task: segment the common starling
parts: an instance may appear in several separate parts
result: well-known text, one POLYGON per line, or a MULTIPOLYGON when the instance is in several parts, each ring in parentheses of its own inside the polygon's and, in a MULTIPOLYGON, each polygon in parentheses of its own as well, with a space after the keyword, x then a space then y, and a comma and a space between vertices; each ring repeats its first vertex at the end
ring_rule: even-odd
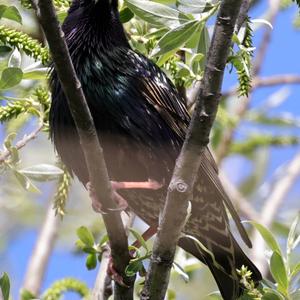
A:
MULTIPOLYGON (((115 181, 143 182, 150 179, 160 183, 170 181, 175 162, 183 143, 190 119, 183 100, 163 71, 147 58, 131 49, 119 17, 117 0, 74 0, 63 24, 63 29, 73 63, 87 100, 104 151, 104 155, 110 178, 115 181)), ((243 288, 236 270, 245 265, 252 273, 252 279, 256 282, 261 281, 261 274, 241 249, 230 231, 226 208, 230 213, 244 242, 251 247, 249 238, 218 177, 217 167, 208 149, 205 150, 193 193, 191 215, 183 231, 197 238, 214 256, 199 248, 193 240, 183 237, 179 242, 180 246, 206 264, 212 273, 225 300, 237 299, 242 292, 243 288)), ((52 102, 50 117, 51 135, 58 153, 69 170, 74 173, 86 187, 89 180, 88 173, 78 135, 64 93, 54 69, 51 80, 52 102)), ((151 227, 157 227, 160 211, 163 206, 167 190, 167 183, 161 188, 156 190, 144 189, 121 190, 120 194, 127 200, 130 208, 151 227)))

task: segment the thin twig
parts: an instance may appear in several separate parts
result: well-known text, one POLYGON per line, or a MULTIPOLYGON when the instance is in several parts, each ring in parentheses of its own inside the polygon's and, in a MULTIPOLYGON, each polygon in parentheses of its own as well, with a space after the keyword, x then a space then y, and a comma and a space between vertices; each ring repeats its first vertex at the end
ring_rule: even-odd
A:
MULTIPOLYGON (((42 130, 43 126, 43 124, 40 124, 34 131, 27 135, 27 134, 20 140, 17 142, 15 146, 17 150, 19 150, 25 146, 29 142, 37 137, 38 133, 42 130)), ((0 164, 7 160, 11 154, 9 150, 5 150, 5 151, 1 153, 0 158, 0 164)))
POLYGON ((38 19, 42 27, 48 42, 54 64, 57 73, 68 102, 77 130, 80 139, 80 143, 83 150, 91 184, 94 188, 97 199, 101 201, 101 205, 104 211, 109 211, 110 208, 115 210, 102 216, 106 226, 111 248, 112 257, 116 271, 122 276, 127 287, 115 283, 115 294, 122 294, 122 299, 133 299, 133 289, 134 277, 127 277, 125 273, 125 269, 130 259, 127 237, 122 222, 119 211, 116 210, 116 204, 112 199, 112 190, 108 175, 106 166, 103 155, 103 151, 100 145, 92 117, 79 81, 73 66, 60 24, 57 19, 55 9, 51 0, 39 0, 34 3, 38 19))
POLYGON ((30 259, 28 263, 28 266, 24 280, 23 289, 30 291, 34 295, 38 296, 40 291, 44 276, 47 268, 48 262, 54 246, 57 235, 59 219, 54 213, 52 201, 48 208, 44 223, 43 224, 30 259))
MULTIPOLYGON (((284 175, 278 180, 271 193, 265 202, 261 212, 259 220, 261 224, 265 225, 267 227, 271 227, 272 223, 276 216, 281 206, 286 199, 288 193, 295 182, 300 175, 300 153, 299 151, 289 163, 285 169, 284 175)), ((253 243, 254 247, 253 250, 254 255, 254 259, 257 265, 261 269, 262 274, 266 274, 267 268, 267 264, 266 260, 264 256, 265 246, 264 242, 257 231, 255 231, 253 237, 253 243)))
POLYGON ((174 171, 168 190, 166 201, 159 226, 157 236, 155 240, 149 270, 142 293, 141 299, 151 299, 160 300, 164 299, 169 281, 170 271, 175 254, 176 246, 184 226, 188 217, 189 199, 191 199, 194 182, 201 162, 201 155, 206 148, 209 140, 209 134, 215 118, 220 97, 220 93, 224 71, 228 56, 231 44, 231 40, 235 25, 239 12, 242 0, 222 0, 217 18, 205 68, 203 78, 196 105, 184 144, 176 163, 174 171))
MULTIPOLYGON (((256 77, 252 79, 251 85, 251 92, 252 92, 258 88, 263 87, 268 87, 277 85, 290 84, 300 84, 300 76, 296 74, 284 74, 280 75, 276 75, 267 77, 256 77)), ((223 93, 223 97, 228 97, 236 95, 237 91, 236 87, 232 89, 223 93)))
MULTIPOLYGON (((112 281, 110 277, 107 273, 108 266, 110 258, 110 249, 109 245, 106 245, 103 250, 102 255, 100 267, 98 272, 93 290, 92 296, 92 300, 106 300, 111 296, 112 292, 112 281)), ((129 214, 123 212, 121 215, 125 230, 127 235, 128 235, 129 229, 132 225, 135 218, 135 215, 131 212, 129 212, 129 214)))

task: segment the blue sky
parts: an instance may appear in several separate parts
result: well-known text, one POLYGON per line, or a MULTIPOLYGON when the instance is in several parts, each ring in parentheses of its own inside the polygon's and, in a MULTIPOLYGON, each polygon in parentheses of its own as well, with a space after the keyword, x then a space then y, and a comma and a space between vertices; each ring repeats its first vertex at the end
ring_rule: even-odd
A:
MULTIPOLYGON (((274 31, 270 45, 262 70, 261 75, 264 76, 289 73, 300 74, 300 62, 299 58, 300 48, 300 31, 295 30, 291 24, 296 11, 295 6, 279 14, 274 27, 274 31)), ((9 241, 8 247, 0 255, 0 272, 5 271, 9 273, 12 282, 14 299, 18 299, 18 292, 21 286, 28 259, 31 253, 37 236, 38 228, 18 228, 13 237, 9 241)), ((56 247, 53 255, 50 261, 43 288, 47 287, 55 280, 68 276, 72 276, 82 280, 92 287, 96 275, 96 271, 87 271, 84 266, 84 258, 71 253, 71 247, 56 247)), ((275 115, 282 112, 289 112, 296 116, 300 117, 300 107, 299 102, 300 86, 292 85, 288 87, 290 91, 290 95, 286 101, 280 106, 271 111, 270 114, 275 115)), ((291 159, 299 147, 289 147, 284 149, 272 149, 270 156, 270 164, 266 175, 266 179, 270 179, 274 171, 279 166, 291 159)), ((237 176, 243 176, 249 170, 250 164, 236 157, 228 160, 224 162, 225 170, 231 170, 232 180, 238 180, 237 176)), ((255 107, 266 100, 273 93, 279 90, 279 86, 268 88, 263 88, 255 91, 251 107, 255 107)), ((263 4, 255 8, 251 13, 252 17, 256 18, 260 17, 266 6, 267 1, 263 1, 263 4)), ((224 90, 233 85, 236 77, 232 74, 225 76, 224 90)), ((245 123, 238 134, 242 135, 249 130, 254 130, 245 123)), ((258 44, 261 37, 261 31, 254 33, 254 45, 258 44)), ((258 129, 268 132, 276 133, 276 129, 264 127, 258 129)), ((299 195, 299 184, 298 182, 292 191, 293 195, 299 195)), ((295 128, 287 131, 293 134, 299 135, 299 128, 295 128)), ((0 143, 3 138, 3 131, 0 126, 0 143)), ((79 299, 75 296, 70 294, 66 299, 79 299)))

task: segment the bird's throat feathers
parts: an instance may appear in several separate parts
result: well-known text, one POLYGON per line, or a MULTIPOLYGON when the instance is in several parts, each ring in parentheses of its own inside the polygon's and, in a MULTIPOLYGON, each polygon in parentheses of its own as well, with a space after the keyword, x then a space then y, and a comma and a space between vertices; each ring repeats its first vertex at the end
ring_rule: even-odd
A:
POLYGON ((113 47, 123 46, 128 47, 128 42, 122 25, 119 19, 118 4, 118 0, 73 0, 73 1, 63 25, 63 29, 71 55, 75 54, 74 52, 84 53, 83 49, 88 49, 88 51, 109 50, 113 47))

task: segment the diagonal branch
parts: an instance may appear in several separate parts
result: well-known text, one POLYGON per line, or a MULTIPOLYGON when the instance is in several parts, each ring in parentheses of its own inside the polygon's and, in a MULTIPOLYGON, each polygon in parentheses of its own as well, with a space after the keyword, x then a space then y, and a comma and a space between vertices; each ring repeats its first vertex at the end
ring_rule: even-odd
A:
MULTIPOLYGON (((26 144, 37 137, 38 133, 42 130, 43 126, 43 124, 40 124, 34 131, 27 135, 23 135, 25 136, 20 140, 17 142, 15 146, 17 150, 19 150, 25 146, 26 146, 26 144)), ((4 162, 7 158, 8 159, 11 154, 9 150, 5 150, 7 151, 2 152, 0 156, 0 164, 4 162)))
MULTIPOLYGON (((58 22, 53 4, 51 0, 39 0, 33 4, 38 18, 46 37, 57 73, 68 102, 79 136, 89 174, 90 181, 95 190, 97 198, 101 200, 101 205, 106 212, 108 208, 116 209, 116 203, 111 199, 112 191, 103 155, 103 151, 100 145, 94 123, 79 81, 76 75, 69 53, 67 46, 63 37, 64 35, 58 22)), ((133 295, 133 284, 134 278, 128 278, 125 274, 125 269, 130 259, 127 238, 120 215, 117 210, 103 216, 110 242, 111 250, 115 269, 123 278, 125 282, 130 288, 123 287, 117 284, 115 285, 117 294, 123 294, 122 299, 132 299, 133 295)))
POLYGON ((183 147, 177 161, 171 181, 169 185, 165 206, 162 215, 154 245, 149 271, 142 294, 142 299, 164 299, 169 281, 170 271, 174 257, 177 243, 179 239, 184 226, 188 217, 189 205, 189 199, 191 199, 194 182, 201 162, 201 155, 206 148, 209 141, 209 134, 216 115, 218 105, 221 94, 220 93, 224 71, 230 48, 235 25, 239 12, 242 0, 222 0, 217 18, 205 68, 203 78, 197 99, 196 105, 183 147))

